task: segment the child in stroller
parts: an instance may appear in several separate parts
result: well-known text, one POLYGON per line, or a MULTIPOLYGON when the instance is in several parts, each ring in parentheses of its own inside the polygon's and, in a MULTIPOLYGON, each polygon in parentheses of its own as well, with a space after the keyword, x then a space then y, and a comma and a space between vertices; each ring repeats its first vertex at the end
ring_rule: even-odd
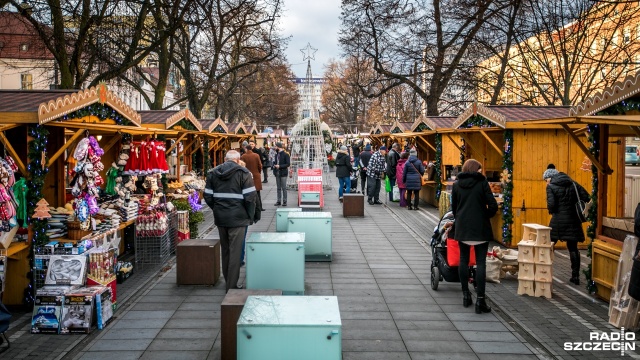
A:
MULTIPOLYGON (((431 288, 436 291, 440 281, 444 280, 448 282, 460 282, 458 266, 450 266, 447 256, 447 241, 450 232, 454 225, 455 221, 452 211, 447 211, 440 220, 434 230, 431 241, 432 258, 431 269, 431 288)), ((469 281, 475 286, 475 267, 469 266, 469 281)))

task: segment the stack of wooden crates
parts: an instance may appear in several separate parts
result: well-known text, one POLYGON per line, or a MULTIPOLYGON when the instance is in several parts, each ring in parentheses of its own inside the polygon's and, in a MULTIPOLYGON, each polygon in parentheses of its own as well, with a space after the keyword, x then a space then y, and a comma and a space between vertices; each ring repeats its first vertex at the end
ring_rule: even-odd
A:
POLYGON ((551 228, 537 224, 523 224, 524 229, 523 238, 518 244, 518 258, 519 266, 518 279, 519 283, 518 290, 518 295, 527 295, 531 296, 551 298, 552 290, 553 273, 552 268, 552 246, 550 236, 551 228))

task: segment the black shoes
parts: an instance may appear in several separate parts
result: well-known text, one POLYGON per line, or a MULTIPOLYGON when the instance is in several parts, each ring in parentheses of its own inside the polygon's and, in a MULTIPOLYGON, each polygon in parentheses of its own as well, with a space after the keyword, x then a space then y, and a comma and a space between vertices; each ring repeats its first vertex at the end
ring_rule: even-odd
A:
POLYGON ((373 204, 375 204, 379 205, 384 204, 378 200, 377 200, 373 202, 375 203, 373 204))
POLYGON ((369 199, 368 202, 369 205, 374 205, 374 202, 373 201, 369 199))
POLYGON ((284 201, 282 204, 283 207, 286 207, 287 205, 286 201, 285 203, 284 201))
POLYGON ((413 210, 418 211, 419 209, 419 207, 414 207, 413 210))
POLYGON ((262 181, 262 183, 268 183, 268 181, 264 180, 266 181, 262 181))
POLYGON ((471 294, 469 291, 463 291, 463 306, 466 308, 470 306, 473 302, 471 294))
POLYGON ((279 202, 277 202, 273 205, 276 206, 280 206, 283 205, 279 202))
POLYGON ((475 310, 476 314, 487 313, 491 312, 491 308, 487 305, 484 297, 477 297, 476 303, 475 306, 475 310))
POLYGON ((413 210, 412 206, 410 205, 408 205, 407 209, 408 207, 408 210, 413 210))
POLYGON ((579 277, 571 277, 569 281, 574 284, 576 285, 580 285, 579 277))
POLYGON ((266 211, 267 210, 263 208, 259 209, 262 211, 266 211))

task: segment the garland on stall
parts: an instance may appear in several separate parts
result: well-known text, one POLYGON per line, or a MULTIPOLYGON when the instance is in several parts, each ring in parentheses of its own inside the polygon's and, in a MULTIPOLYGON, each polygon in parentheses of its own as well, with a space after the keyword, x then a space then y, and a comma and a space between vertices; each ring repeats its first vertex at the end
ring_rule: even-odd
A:
MULTIPOLYGON (((592 258, 592 245, 596 235, 598 203, 598 170, 595 165, 592 164, 591 168, 592 176, 592 190, 590 196, 592 203, 587 218, 589 224, 587 228, 587 235, 591 240, 587 248, 587 256, 592 258)), ((588 140, 590 145, 589 150, 592 155, 598 160, 601 146, 600 141, 600 130, 599 125, 594 124, 592 125, 588 125, 588 140)), ((586 288, 590 293, 595 293, 597 289, 595 283, 592 278, 592 265, 590 261, 587 270, 582 270, 587 280, 586 288)))
POLYGON ((628 99, 609 107, 606 109, 599 112, 598 115, 624 115, 628 113, 626 112, 633 111, 640 111, 640 101, 633 99, 628 99))
MULTIPOLYGON (((32 228, 33 234, 32 243, 30 249, 29 259, 32 270, 35 265, 34 259, 35 259, 34 253, 35 249, 45 245, 49 240, 46 233, 49 227, 47 220, 41 220, 32 218, 37 202, 41 200, 44 196, 42 192, 45 182, 46 176, 49 170, 46 164, 47 160, 46 155, 46 148, 49 132, 41 125, 29 128, 29 136, 32 138, 28 145, 28 164, 27 168, 28 174, 27 189, 27 216, 32 228)), ((31 280, 24 292, 24 297, 23 301, 26 307, 30 308, 34 305, 35 287, 35 278, 32 271, 28 271, 27 277, 31 280)))
POLYGON ((210 152, 209 145, 209 139, 208 137, 204 140, 203 145, 203 160, 204 164, 203 169, 205 177, 210 167, 210 161, 209 150, 210 152))
POLYGON ((485 128, 488 127, 493 127, 497 126, 494 123, 479 115, 476 115, 471 117, 460 126, 458 128, 462 128, 483 127, 485 128))
POLYGON ((194 124, 189 121, 185 119, 183 119, 181 120, 169 128, 179 127, 186 130, 197 131, 198 131, 194 124))
POLYGON ((85 107, 63 116, 62 120, 76 119, 85 118, 83 117, 93 116, 97 117, 100 121, 104 121, 108 119, 114 120, 117 125, 130 125, 131 123, 128 119, 122 116, 116 111, 112 108, 108 106, 103 104, 96 103, 85 107))
POLYGON ((442 135, 438 133, 435 136, 436 149, 435 160, 435 179, 436 185, 435 189, 436 193, 435 195, 436 203, 438 203, 440 198, 442 186, 442 168, 441 170, 442 162, 442 135))
POLYGON ((461 138, 462 144, 460 154, 460 164, 463 165, 466 160, 465 158, 466 150, 466 145, 464 138, 461 138))
POLYGON ((505 130, 504 135, 505 143, 502 164, 503 173, 502 174, 502 179, 503 191, 502 189, 503 199, 502 218, 503 222, 502 233, 502 241, 505 246, 510 246, 512 239, 513 211, 512 206, 513 184, 512 180, 513 166, 514 165, 512 148, 513 146, 513 130, 505 130))

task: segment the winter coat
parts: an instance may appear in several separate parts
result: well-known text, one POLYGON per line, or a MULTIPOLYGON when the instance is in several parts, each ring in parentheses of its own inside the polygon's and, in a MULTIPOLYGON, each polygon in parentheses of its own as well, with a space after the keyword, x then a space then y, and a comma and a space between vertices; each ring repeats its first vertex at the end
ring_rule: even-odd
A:
POLYGON ((387 164, 387 174, 390 178, 391 179, 395 179, 396 177, 396 167, 400 157, 399 153, 395 150, 391 149, 388 154, 386 158, 387 164))
POLYGON ((421 190, 422 186, 421 178, 425 170, 423 165, 417 157, 412 155, 407 161, 404 166, 402 183, 403 182, 407 190, 421 190))
POLYGON ((386 164, 384 155, 382 155, 379 151, 372 154, 372 155, 368 163, 367 170, 367 177, 376 178, 380 178, 381 174, 385 172, 386 168, 386 164))
POLYGON ((496 213, 498 209, 498 205, 489 186, 489 184, 485 176, 480 173, 467 173, 463 172, 458 174, 457 180, 453 185, 451 202, 452 210, 455 220, 455 239, 459 241, 489 241, 494 240, 490 220, 496 213))
POLYGON ((351 172, 353 171, 350 156, 344 152, 338 152, 335 161, 336 171, 336 175, 338 178, 349 177, 351 172))
POLYGON ((364 151, 360 153, 358 166, 362 169, 360 170, 366 172, 367 167, 368 167, 370 159, 371 159, 372 153, 371 151, 364 151))
POLYGON ((573 185, 575 183, 581 200, 587 202, 590 200, 588 192, 579 184, 576 183, 566 174, 561 172, 553 176, 546 189, 547 197, 547 207, 552 217, 549 226, 552 228, 551 233, 551 239, 553 243, 559 240, 568 241, 584 242, 585 238, 581 222, 578 216, 575 205, 578 200, 576 191, 573 185))
POLYGON ((352 145, 352 153, 354 157, 358 157, 360 153, 360 146, 356 144, 352 145))
MULTIPOLYGON (((636 247, 633 258, 633 264, 632 266, 628 289, 628 294, 636 300, 640 300, 640 260, 635 260, 637 257, 640 250, 640 240, 636 247)), ((636 237, 640 238, 640 202, 635 210, 634 223, 635 221, 634 229, 634 233, 636 237)))
POLYGON ((241 156, 241 160, 245 162, 247 169, 251 172, 256 189, 257 192, 262 190, 261 174, 262 170, 262 161, 260 160, 260 156, 252 151, 246 151, 244 155, 241 156))
POLYGON ((254 184, 253 178, 249 170, 232 161, 227 161, 207 173, 206 183, 204 193, 204 198, 207 204, 213 211, 215 225, 223 227, 247 227, 260 219, 260 211, 256 208, 257 194, 254 184))
POLYGON ((408 159, 400 159, 396 167, 396 183, 399 189, 403 189, 407 187, 406 186, 404 182, 404 176, 403 178, 404 170, 404 166, 408 159))
POLYGON ((290 163, 290 157, 288 153, 284 150, 280 150, 276 155, 274 165, 279 165, 279 169, 273 168, 274 175, 282 177, 288 176, 288 174, 290 163))

